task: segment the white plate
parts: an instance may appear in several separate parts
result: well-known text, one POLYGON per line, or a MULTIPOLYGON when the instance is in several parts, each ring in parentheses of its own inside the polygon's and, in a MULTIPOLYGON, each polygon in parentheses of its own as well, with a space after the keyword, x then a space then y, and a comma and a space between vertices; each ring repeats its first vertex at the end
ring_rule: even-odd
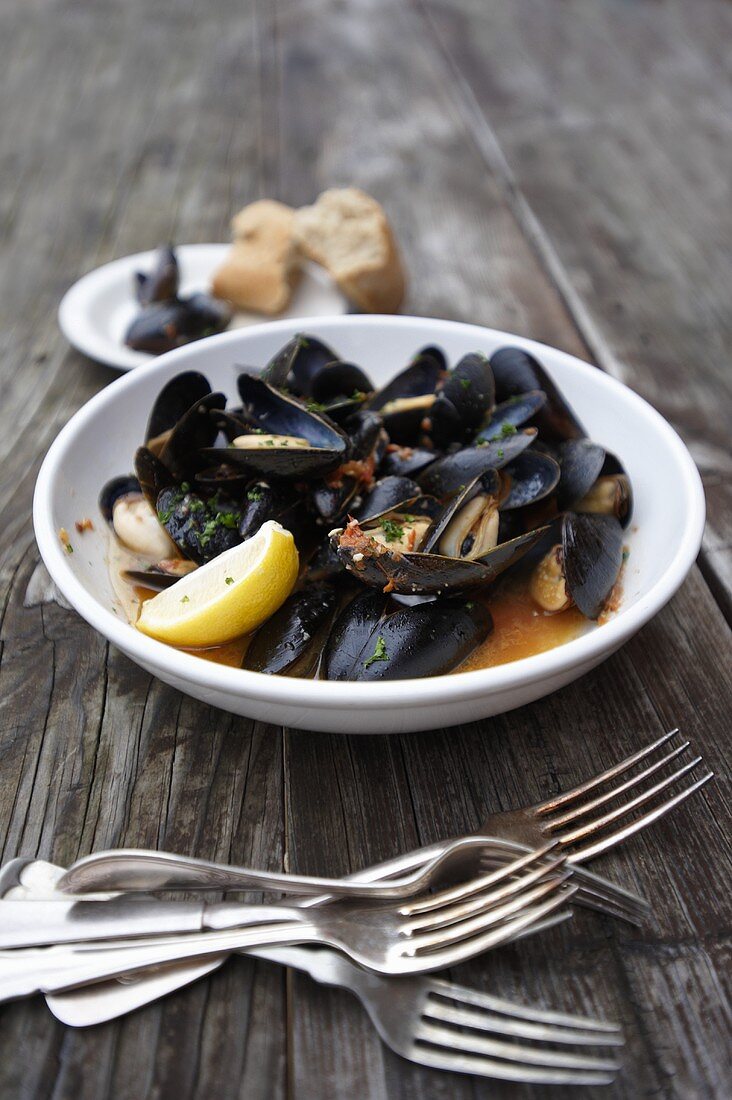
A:
MULTIPOLYGON (((150 270, 155 262, 156 250, 125 257, 102 266, 84 276, 69 289, 60 303, 58 315, 59 325, 68 342, 78 350, 91 358, 116 369, 126 371, 150 362, 155 356, 127 348, 123 342, 125 332, 140 308, 134 294, 134 274, 150 270)), ((301 280, 288 307, 277 319, 331 316, 346 313, 350 305, 325 270, 314 263, 306 262, 301 280)), ((231 246, 227 244, 194 244, 175 247, 181 275, 181 295, 209 290, 213 273, 225 258, 231 246)), ((236 313, 229 330, 262 323, 266 318, 256 313, 236 313)))
POLYGON ((704 522, 704 499, 700 478, 688 451, 668 423, 640 397, 611 377, 563 352, 495 330, 440 320, 359 315, 318 321, 283 321, 219 335, 167 354, 105 388, 72 418, 49 450, 39 475, 34 500, 34 529, 44 561, 61 592, 86 620, 140 665, 183 692, 230 711, 277 724, 346 733, 386 733, 443 727, 500 713, 542 697, 589 671, 626 641, 668 601, 683 580, 698 553, 704 522), (628 470, 634 488, 634 514, 621 608, 610 621, 553 650, 497 667, 439 677, 379 683, 342 683, 271 676, 222 666, 176 650, 141 634, 118 611, 105 560, 108 535, 98 508, 98 492, 109 478, 129 471, 155 397, 165 382, 182 370, 202 370, 214 387, 235 399, 237 364, 263 365, 290 336, 303 328, 320 336, 345 358, 363 365, 379 386, 405 365, 419 346, 441 344, 452 363, 465 352, 480 350, 488 354, 503 344, 518 344, 538 355, 593 437, 618 455, 628 470), (75 519, 92 517, 96 530, 78 536, 74 531, 75 519), (57 534, 62 526, 72 534, 74 554, 65 553, 57 534))

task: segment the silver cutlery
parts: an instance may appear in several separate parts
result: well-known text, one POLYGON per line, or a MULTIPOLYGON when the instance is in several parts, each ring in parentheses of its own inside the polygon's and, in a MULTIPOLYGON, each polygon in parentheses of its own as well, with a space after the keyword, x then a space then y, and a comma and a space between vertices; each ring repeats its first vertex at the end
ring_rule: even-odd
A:
MULTIPOLYGON (((504 834, 517 819, 520 832, 545 841, 543 830, 557 820, 551 814, 552 809, 572 807, 577 818, 583 808, 588 811, 597 806, 597 797, 603 797, 603 806, 620 795, 633 791, 637 808, 639 797, 646 803, 671 787, 696 767, 701 759, 697 757, 667 779, 654 784, 651 795, 645 781, 684 753, 690 745, 687 741, 666 749, 678 732, 676 728, 608 769, 554 799, 518 810, 492 815, 485 824, 504 834), (630 771, 638 764, 644 764, 641 772, 611 787, 604 795, 596 796, 595 792, 605 784, 630 771)), ((712 778, 712 772, 707 772, 690 786, 682 787, 653 807, 641 817, 623 821, 629 803, 623 801, 617 809, 621 811, 610 824, 620 826, 605 836, 601 850, 605 851, 664 816, 712 778)), ((141 975, 133 986, 123 987, 118 983, 109 983, 108 995, 98 1001, 98 1023, 144 1004, 162 994, 155 991, 153 976, 141 975)), ((351 876, 365 882, 392 875, 404 874, 446 847, 444 842, 370 867, 351 876)), ((167 977, 166 993, 213 970, 225 961, 224 955, 206 961, 175 967, 176 974, 167 977)), ((89 1006, 94 989, 62 994, 65 1006, 57 1005, 58 998, 47 998, 51 1007, 73 1014, 76 998, 84 998, 84 1006, 79 1008, 81 1023, 92 1022, 94 1004, 89 1006)), ((598 842, 592 842, 593 851, 579 850, 579 858, 588 859, 598 854, 598 842)), ((328 901, 327 897, 304 900, 296 904, 305 908, 328 901)), ((585 877, 590 873, 576 866, 577 853, 572 853, 571 846, 568 858, 576 875, 580 869, 585 877)), ((506 850, 516 852, 521 847, 515 840, 505 840, 506 850)), ((582 885, 573 899, 578 901, 585 891, 582 885)), ((268 958, 275 956, 278 949, 268 949, 268 958)), ((597 884, 605 883, 597 876, 589 876, 597 884)), ((39 877, 43 880, 44 872, 41 868, 39 877)), ((54 882, 60 873, 56 869, 54 882)))
MULTIPOLYGON (((57 894, 40 907, 35 900, 18 896, 18 887, 24 875, 30 874, 33 862, 16 858, 0 871, 0 949, 183 932, 222 929, 280 919, 281 907, 268 908, 230 902, 206 903, 195 901, 162 900, 139 894, 117 896, 101 895, 108 900, 89 900, 96 895, 57 894)), ((399 879, 399 883, 414 882, 410 897, 447 881, 474 882, 474 889, 467 888, 464 897, 475 893, 483 884, 490 885, 490 876, 507 862, 525 854, 520 849, 507 852, 504 845, 494 846, 490 838, 464 837, 445 847, 439 856, 427 862, 422 871, 399 879)), ((637 924, 648 914, 648 905, 641 897, 618 890, 610 883, 602 883, 603 898, 594 887, 592 896, 586 903, 606 913, 637 924)), ((359 887, 366 896, 379 885, 368 883, 359 887)), ((62 871, 55 888, 62 887, 68 878, 62 871)), ((355 892, 359 884, 354 880, 350 884, 355 892)), ((286 883, 287 875, 280 875, 278 880, 286 883)), ((583 891, 577 890, 574 900, 578 899, 583 891)))
MULTIPOLYGON (((330 897, 398 898, 412 896, 439 883, 450 875, 466 880, 474 877, 487 867, 496 868, 522 854, 526 849, 498 838, 468 836, 429 849, 433 854, 423 862, 417 861, 409 872, 384 880, 331 879, 276 872, 265 872, 151 850, 123 849, 104 851, 84 857, 62 874, 56 885, 56 890, 80 896, 99 891, 133 891, 137 890, 270 888, 293 894, 318 895, 327 887, 330 897)), ((638 924, 648 913, 647 905, 642 897, 579 868, 574 879, 578 887, 575 902, 638 924)))
MULTIPOLYGON (((384 978, 368 972, 331 948, 292 947, 252 949, 249 953, 308 973, 319 983, 348 989, 361 1001, 384 1043, 407 1060, 436 1068, 519 1082, 550 1084, 583 1085, 611 1083, 618 1066, 614 1058, 586 1052, 592 1047, 621 1047, 623 1042, 619 1027, 595 1020, 520 1005, 440 979, 421 977, 384 978)), ((54 1015, 65 1024, 79 1027, 106 1021, 175 990, 182 984, 176 966, 167 966, 144 978, 149 994, 142 1003, 135 1000, 139 983, 110 981, 59 994, 48 994, 46 999, 54 1015)))
POLYGON ((262 921, 262 906, 240 906, 239 918, 248 907, 252 925, 231 930, 180 934, 173 937, 67 944, 38 948, 21 948, 0 952, 0 999, 7 999, 37 992, 53 992, 148 967, 269 944, 314 943, 336 947, 364 966, 386 974, 419 973, 450 966, 530 931, 570 916, 565 904, 574 893, 561 858, 554 858, 545 851, 530 853, 480 879, 475 891, 455 902, 451 898, 443 904, 440 893, 399 902, 366 904, 346 900, 319 907, 267 907, 267 921, 262 921))

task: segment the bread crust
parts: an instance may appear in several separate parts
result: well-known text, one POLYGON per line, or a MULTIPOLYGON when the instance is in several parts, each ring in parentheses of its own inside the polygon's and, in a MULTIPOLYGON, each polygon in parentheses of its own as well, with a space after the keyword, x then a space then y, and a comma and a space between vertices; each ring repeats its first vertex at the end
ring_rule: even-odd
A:
POLYGON ((394 235, 383 209, 376 200, 357 188, 325 190, 312 206, 300 208, 294 216, 294 232, 297 245, 303 254, 326 268, 347 297, 366 313, 396 313, 401 306, 405 291, 405 277, 394 235))
POLYGON ((212 289, 214 294, 229 301, 237 309, 272 315, 283 311, 290 302, 293 290, 301 274, 301 260, 294 236, 294 210, 282 203, 272 200, 260 200, 247 206, 232 218, 231 225, 234 240, 231 251, 223 263, 213 274, 212 289))

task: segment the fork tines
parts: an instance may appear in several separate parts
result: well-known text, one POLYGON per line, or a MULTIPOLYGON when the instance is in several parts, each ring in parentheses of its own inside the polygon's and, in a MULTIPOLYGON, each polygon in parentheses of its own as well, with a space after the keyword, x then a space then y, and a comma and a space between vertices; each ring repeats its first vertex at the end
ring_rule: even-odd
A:
POLYGON ((539 819, 542 831, 558 842, 563 850, 568 850, 568 862, 577 863, 592 858, 659 819, 707 783, 714 775, 707 769, 690 784, 681 782, 703 763, 700 755, 680 761, 691 745, 687 740, 673 746, 672 741, 680 731, 673 729, 643 749, 584 783, 552 799, 533 807, 533 811, 539 819), (612 782, 642 764, 642 769, 619 782, 612 782), (578 821, 602 808, 606 811, 583 822, 578 821), (651 807, 638 817, 634 812, 652 803, 651 807), (671 770, 670 774, 658 775, 663 769, 671 770), (680 766, 669 769, 673 762, 680 762, 680 766), (598 790, 607 784, 612 784, 608 790, 598 790), (654 775, 657 781, 648 783, 654 775), (667 791, 667 796, 657 801, 667 791))
POLYGON ((610 1083, 619 1067, 617 1061, 607 1055, 586 1053, 589 1046, 614 1047, 623 1045, 618 1027, 588 1019, 523 1007, 473 990, 437 980, 427 983, 420 1020, 415 1030, 411 1057, 427 1065, 507 1080, 549 1084, 582 1085, 610 1083))

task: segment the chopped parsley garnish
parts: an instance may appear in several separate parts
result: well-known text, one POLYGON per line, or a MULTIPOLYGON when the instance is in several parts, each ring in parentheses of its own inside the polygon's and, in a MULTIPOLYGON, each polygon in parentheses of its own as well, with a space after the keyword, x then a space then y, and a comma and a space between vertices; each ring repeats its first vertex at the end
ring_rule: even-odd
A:
POLYGON ((65 542, 67 543, 64 543, 65 552, 70 555, 74 553, 74 551, 72 546, 70 542, 65 542))
POLYGON ((471 387, 472 383, 471 379, 467 378, 460 378, 460 384, 464 390, 468 390, 471 387))
POLYGON ((364 667, 368 668, 372 663, 384 661, 388 661, 389 657, 386 648, 385 638, 379 634, 373 654, 364 662, 364 667))
POLYGON ((247 491, 247 499, 254 502, 262 500, 264 495, 263 488, 256 486, 255 487, 247 491))
POLYGON ((234 578, 230 576, 225 577, 225 584, 228 586, 234 583, 234 578))
POLYGON ((502 425, 500 431, 491 437, 491 442, 499 441, 510 437, 518 433, 516 426, 507 422, 502 425))
POLYGON ((355 389, 350 400, 359 401, 363 400, 366 396, 365 392, 355 389))
POLYGON ((187 482, 183 482, 180 487, 182 492, 187 494, 190 490, 190 484, 187 482))
POLYGON ((233 512, 219 512, 215 517, 216 522, 221 526, 231 529, 235 529, 238 525, 238 517, 233 512))
POLYGON ((325 412, 327 408, 326 404, 310 399, 306 401, 305 408, 306 406, 307 411, 318 413, 325 412))
POLYGON ((190 598, 186 595, 185 595, 181 598, 180 602, 182 603, 186 603, 190 602, 190 598))
POLYGON ((174 510, 173 506, 166 509, 158 509, 157 513, 159 521, 163 524, 166 524, 171 518, 174 510))
POLYGON ((625 562, 627 561, 629 557, 630 551, 626 549, 624 549, 622 553, 622 561, 625 562))
POLYGON ((503 449, 498 449, 496 453, 497 457, 501 460, 503 458, 505 453, 503 449))
POLYGON ((471 611, 473 610, 475 605, 474 602, 470 601, 470 602, 466 603, 466 610, 471 611))
POLYGON ((395 542, 401 540, 404 536, 404 527, 395 520, 391 519, 381 519, 380 525, 388 542, 395 542))

